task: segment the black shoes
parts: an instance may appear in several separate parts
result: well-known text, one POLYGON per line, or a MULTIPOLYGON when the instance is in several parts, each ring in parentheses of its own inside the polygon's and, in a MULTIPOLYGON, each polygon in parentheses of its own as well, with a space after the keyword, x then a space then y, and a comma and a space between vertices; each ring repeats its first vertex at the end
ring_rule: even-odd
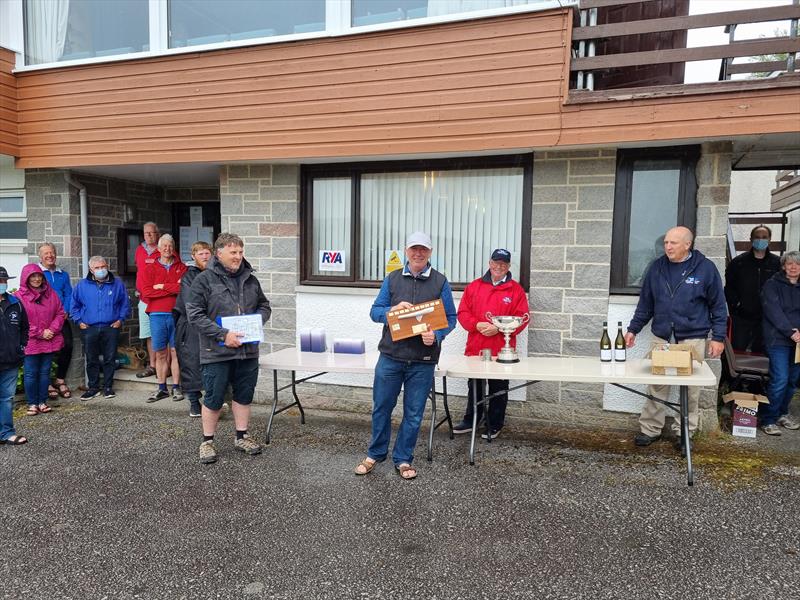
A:
POLYGON ((660 434, 656 436, 649 436, 643 433, 639 433, 635 436, 634 441, 635 445, 640 447, 644 447, 648 446, 657 441, 661 438, 660 434))
POLYGON ((458 424, 453 427, 453 433, 457 435, 462 434, 471 433, 473 428, 472 423, 464 420, 458 424))
POLYGON ((153 403, 162 399, 170 397, 169 391, 165 390, 159 389, 150 395, 146 401, 148 403, 153 403))

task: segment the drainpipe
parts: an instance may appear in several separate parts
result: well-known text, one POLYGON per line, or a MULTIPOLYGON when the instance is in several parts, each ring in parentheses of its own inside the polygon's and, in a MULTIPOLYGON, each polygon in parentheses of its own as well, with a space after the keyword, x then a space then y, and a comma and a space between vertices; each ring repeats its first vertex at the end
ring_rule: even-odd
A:
POLYGON ((88 275, 89 265, 88 213, 88 204, 86 187, 82 184, 72 178, 70 172, 65 172, 64 175, 66 182, 79 190, 80 212, 81 255, 82 255, 83 276, 84 278, 88 275))

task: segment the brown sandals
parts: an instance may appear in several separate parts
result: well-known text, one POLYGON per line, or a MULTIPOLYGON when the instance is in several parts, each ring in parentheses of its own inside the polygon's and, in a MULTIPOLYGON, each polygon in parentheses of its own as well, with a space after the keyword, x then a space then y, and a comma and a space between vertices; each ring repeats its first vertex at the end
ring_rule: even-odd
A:
POLYGON ((355 467, 354 471, 356 475, 365 475, 372 471, 377 463, 378 462, 368 457, 363 460, 355 467))
POLYGON ((398 465, 397 464, 396 469, 401 477, 406 480, 410 480, 417 477, 417 472, 415 468, 408 463, 402 463, 398 465))

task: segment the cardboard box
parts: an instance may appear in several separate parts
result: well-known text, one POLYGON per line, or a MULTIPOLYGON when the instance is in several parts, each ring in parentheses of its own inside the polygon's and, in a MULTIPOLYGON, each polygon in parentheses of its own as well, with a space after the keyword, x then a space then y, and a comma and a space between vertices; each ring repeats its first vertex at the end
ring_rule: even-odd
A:
POLYGON ((744 392, 731 392, 723 396, 723 401, 726 403, 733 401, 734 405, 732 412, 732 434, 735 436, 755 438, 757 429, 757 417, 758 407, 760 403, 768 403, 767 397, 760 395, 744 392))
POLYGON ((661 375, 675 375, 688 376, 692 374, 693 370, 693 360, 702 360, 702 357, 693 357, 693 349, 691 345, 687 344, 676 344, 654 343, 652 348, 648 356, 651 360, 651 370, 652 374, 661 375))

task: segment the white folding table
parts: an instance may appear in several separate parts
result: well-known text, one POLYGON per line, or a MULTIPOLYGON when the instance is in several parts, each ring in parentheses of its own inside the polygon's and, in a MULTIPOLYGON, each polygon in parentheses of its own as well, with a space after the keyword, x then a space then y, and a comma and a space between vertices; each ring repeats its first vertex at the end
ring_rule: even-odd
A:
MULTIPOLYGON (((717 380, 707 363, 693 362, 693 374, 688 376, 668 375, 655 375, 651 373, 651 361, 646 359, 633 359, 619 363, 603 363, 596 357, 531 357, 521 358, 519 363, 501 364, 494 361, 483 361, 479 356, 459 357, 447 365, 447 376, 473 379, 473 426, 468 459, 473 466, 477 423, 477 386, 482 384, 485 392, 487 380, 494 379, 521 380, 527 382, 508 389, 518 389, 543 381, 594 383, 607 383, 663 404, 679 414, 681 422, 681 447, 687 461, 687 485, 693 485, 693 473, 691 453, 691 442, 688 429, 688 388, 696 386, 716 386, 717 380), (663 401, 643 392, 626 387, 632 384, 679 385, 679 403, 663 401)), ((485 396, 480 403, 487 404, 483 414, 488 419, 488 400, 505 392, 485 396)), ((487 430, 491 427, 487 421, 487 430)), ((487 441, 492 442, 489 435, 487 441)))
MULTIPOLYGON (((302 352, 296 348, 287 348, 282 350, 261 356, 259 360, 260 365, 273 371, 273 404, 267 425, 266 444, 270 443, 271 428, 274 416, 296 405, 299 410, 301 423, 305 424, 305 414, 297 392, 297 384, 303 383, 328 373, 348 373, 373 375, 380 353, 374 351, 363 354, 324 353, 302 352), (278 393, 290 388, 294 399, 290 404, 278 408, 278 393), (278 371, 289 371, 291 375, 291 382, 279 388, 278 371), (307 372, 313 374, 297 379, 297 372, 307 372)), ((428 461, 432 460, 433 432, 444 423, 448 424, 451 439, 453 438, 452 423, 447 400, 446 370, 441 363, 446 362, 444 358, 437 366, 431 391, 429 395, 431 399, 431 417, 428 441, 428 461), (436 398, 437 394, 442 396, 446 416, 437 422, 436 417, 437 407, 436 398), (441 395, 436 390, 436 377, 442 377, 443 386, 441 395)))

